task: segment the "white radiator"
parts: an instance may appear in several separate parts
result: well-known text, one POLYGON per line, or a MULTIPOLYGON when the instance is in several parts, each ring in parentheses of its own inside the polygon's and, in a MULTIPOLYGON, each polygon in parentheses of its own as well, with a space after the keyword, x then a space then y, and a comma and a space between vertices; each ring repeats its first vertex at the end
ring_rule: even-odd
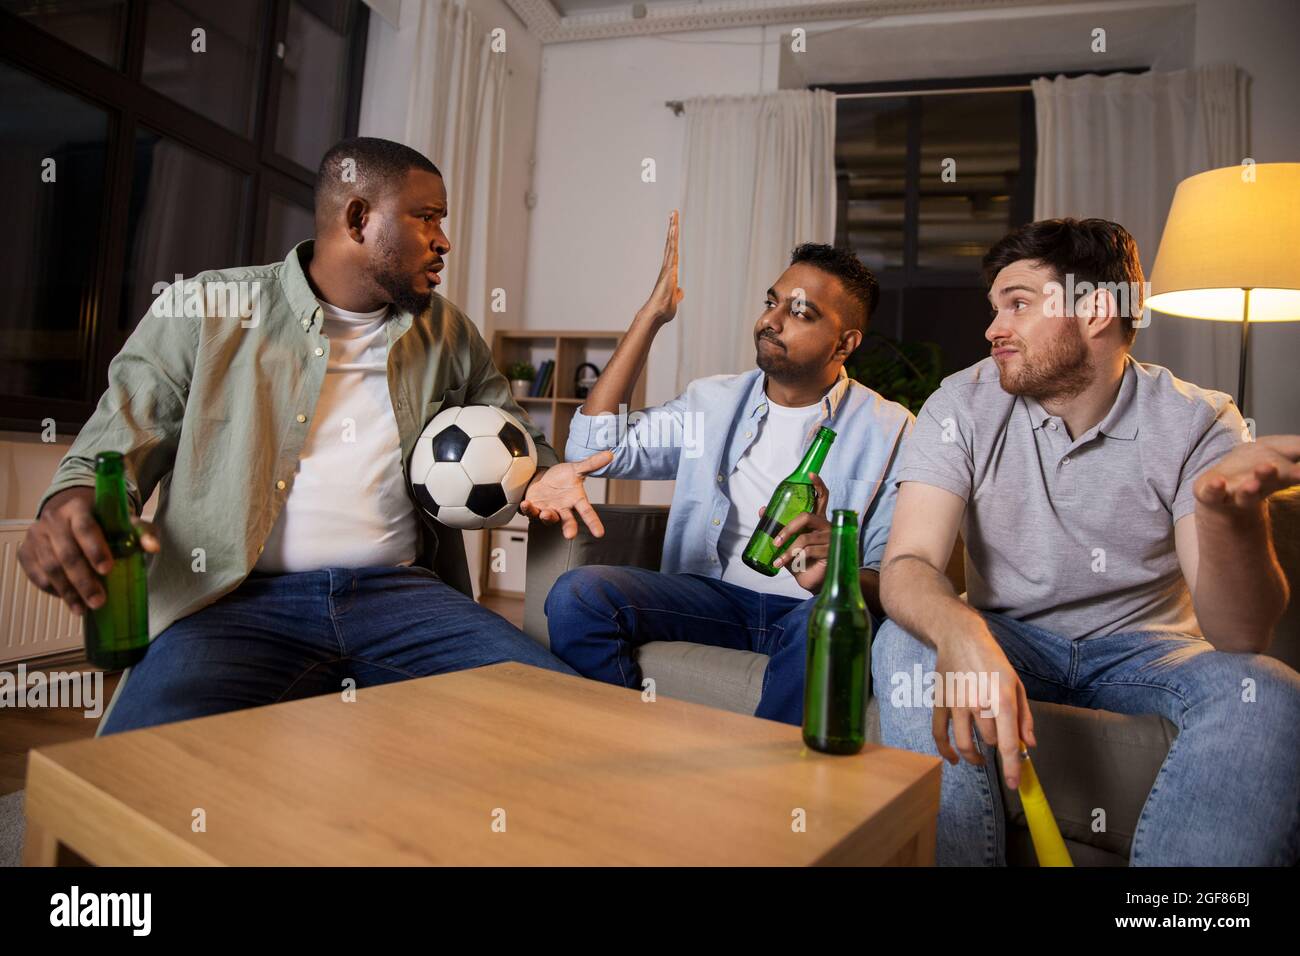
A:
POLYGON ((38 590, 27 578, 18 560, 17 552, 31 520, 1 520, 0 525, 0 666, 13 662, 83 648, 83 627, 81 619, 73 614, 61 600, 38 590))

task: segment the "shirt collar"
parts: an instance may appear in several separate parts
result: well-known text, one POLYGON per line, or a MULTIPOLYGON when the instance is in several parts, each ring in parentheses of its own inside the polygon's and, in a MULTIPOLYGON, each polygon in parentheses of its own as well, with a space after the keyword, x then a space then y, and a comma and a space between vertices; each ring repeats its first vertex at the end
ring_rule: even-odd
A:
MULTIPOLYGON (((820 422, 832 422, 851 384, 851 380, 841 365, 837 379, 821 400, 823 415, 820 422)), ((760 371, 751 387, 746 406, 749 416, 765 414, 767 410, 768 400, 765 390, 766 375, 760 371)))
POLYGON ((314 248, 314 240, 304 240, 291 249, 284 262, 281 271, 281 281, 289 307, 294 318, 300 325, 304 332, 310 331, 314 322, 318 321, 317 311, 319 304, 304 271, 312 259, 314 248))
POLYGON ((1135 438, 1138 430, 1136 394, 1137 390, 1137 374, 1134 361, 1131 355, 1126 355, 1124 370, 1119 391, 1111 408, 1098 427, 1098 431, 1108 437, 1123 440, 1131 440, 1135 438))
MULTIPOLYGON (((319 303, 306 275, 306 269, 314 254, 314 240, 304 240, 291 249, 282 266, 281 281, 291 313, 304 332, 311 332, 314 324, 319 328, 322 323, 322 317, 318 311, 319 303)), ((414 316, 409 312, 393 305, 387 325, 390 342, 401 336, 412 324, 414 316)), ((438 298, 436 294, 431 297, 431 308, 438 298)))
MULTIPOLYGON (((1126 356, 1119 390, 1110 409, 1094 430, 1107 437, 1122 440, 1133 440, 1137 433, 1137 414, 1135 398, 1137 389, 1137 376, 1132 357, 1126 356)), ((1029 412, 1033 429, 1040 429, 1053 417, 1035 398, 1025 397, 1024 401, 1029 412)))

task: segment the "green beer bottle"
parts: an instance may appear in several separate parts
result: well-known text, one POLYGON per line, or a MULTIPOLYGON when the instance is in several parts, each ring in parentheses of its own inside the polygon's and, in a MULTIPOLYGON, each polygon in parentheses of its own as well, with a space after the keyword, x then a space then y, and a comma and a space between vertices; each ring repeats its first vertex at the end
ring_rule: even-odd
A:
POLYGON ((836 434, 832 429, 821 427, 797 469, 777 486, 742 556, 743 562, 752 569, 768 576, 776 576, 780 570, 772 562, 791 546, 792 541, 777 549, 772 539, 799 514, 813 511, 816 507, 814 489, 809 474, 820 472, 836 434))
POLYGON ((834 510, 831 537, 826 576, 808 622, 803 730, 804 743, 815 750, 835 754, 854 754, 861 750, 865 741, 865 725, 870 686, 869 670, 871 625, 860 586, 858 552, 858 519, 855 511, 834 510))
POLYGON ((107 596, 101 608, 91 610, 85 621, 85 642, 87 658, 93 664, 111 672, 136 664, 144 655, 149 642, 147 579, 139 534, 133 523, 125 485, 123 456, 117 452, 101 452, 96 457, 94 513, 111 551, 113 564, 108 574, 100 579, 107 596))

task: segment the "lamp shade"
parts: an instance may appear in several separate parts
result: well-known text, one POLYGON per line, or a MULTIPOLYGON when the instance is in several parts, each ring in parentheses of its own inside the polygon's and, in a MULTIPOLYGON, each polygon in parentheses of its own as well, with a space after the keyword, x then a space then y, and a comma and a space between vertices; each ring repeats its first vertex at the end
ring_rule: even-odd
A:
POLYGON ((1172 315, 1223 321, 1243 322, 1244 290, 1250 289, 1249 323, 1300 320, 1300 162, 1233 166, 1188 177, 1177 186, 1150 278, 1151 292, 1146 303, 1151 309, 1172 315))

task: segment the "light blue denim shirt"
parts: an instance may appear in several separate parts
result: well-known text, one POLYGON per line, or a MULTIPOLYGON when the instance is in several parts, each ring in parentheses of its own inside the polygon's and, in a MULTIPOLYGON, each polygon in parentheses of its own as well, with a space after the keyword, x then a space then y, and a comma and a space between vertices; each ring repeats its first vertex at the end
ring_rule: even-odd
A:
MULTIPOLYGON (((758 436, 768 410, 764 373, 756 369, 742 374, 713 376, 692 381, 683 394, 663 405, 628 414, 623 421, 613 413, 588 417, 581 408, 573 416, 566 448, 567 460, 577 460, 607 449, 614 450, 614 461, 594 475, 641 480, 676 480, 660 570, 669 573, 691 572, 716 578, 723 574, 717 544, 732 504, 723 490, 727 479, 758 436)), ((913 425, 913 416, 904 408, 851 379, 841 370, 840 378, 823 399, 824 417, 806 434, 801 454, 808 449, 818 424, 832 428, 837 434, 820 474, 829 489, 828 515, 835 509, 853 509, 859 514, 861 567, 879 569, 896 501, 896 474, 902 443, 913 425)), ((787 474, 771 475, 773 489, 787 474)))

